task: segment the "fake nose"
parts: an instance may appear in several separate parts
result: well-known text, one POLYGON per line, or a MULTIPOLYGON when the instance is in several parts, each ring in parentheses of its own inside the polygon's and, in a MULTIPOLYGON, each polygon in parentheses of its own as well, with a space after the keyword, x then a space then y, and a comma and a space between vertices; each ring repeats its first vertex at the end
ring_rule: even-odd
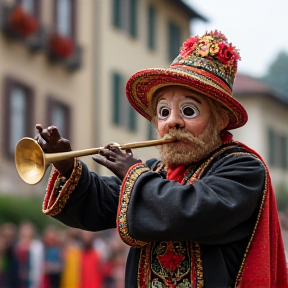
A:
POLYGON ((182 115, 180 111, 176 111, 172 109, 170 115, 166 121, 166 125, 168 129, 174 128, 178 129, 186 127, 185 126, 185 122, 182 115))

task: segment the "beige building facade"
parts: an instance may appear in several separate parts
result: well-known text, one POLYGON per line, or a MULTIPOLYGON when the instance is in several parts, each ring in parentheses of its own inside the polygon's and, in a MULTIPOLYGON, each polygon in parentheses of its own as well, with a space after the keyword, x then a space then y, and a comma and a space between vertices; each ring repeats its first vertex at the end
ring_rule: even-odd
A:
POLYGON ((274 90, 270 87, 256 79, 243 75, 238 75, 235 81, 234 88, 234 95, 247 111, 248 115, 248 121, 246 125, 232 132, 234 139, 242 142, 259 153, 269 167, 273 184, 276 190, 279 185, 284 185, 288 188, 288 101, 288 95, 283 95, 274 90))
MULTIPOLYGON (((35 137, 35 123, 40 123, 45 126, 54 124, 58 126, 63 136, 70 139, 73 151, 102 146, 111 142, 123 143, 146 140, 156 137, 147 121, 134 113, 125 100, 125 83, 134 72, 149 67, 168 67, 178 52, 181 44, 190 34, 190 20, 196 18, 205 19, 190 7, 178 0, 53 0, 1 0, 0 5, 0 91, 1 100, 0 121, 0 192, 13 194, 24 193, 43 193, 50 173, 45 173, 45 177, 38 185, 29 185, 23 182, 16 170, 14 162, 14 153, 17 142, 24 137, 35 137)), ((144 148, 139 154, 144 160, 158 153, 155 148, 144 148)), ((90 156, 83 159, 90 168, 102 173, 108 172, 95 165, 90 156)))

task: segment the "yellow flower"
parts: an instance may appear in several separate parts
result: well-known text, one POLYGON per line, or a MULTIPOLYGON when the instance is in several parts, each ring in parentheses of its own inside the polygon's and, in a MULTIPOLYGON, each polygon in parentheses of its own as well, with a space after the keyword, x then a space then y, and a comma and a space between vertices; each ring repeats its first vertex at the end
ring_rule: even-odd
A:
POLYGON ((209 51, 212 56, 213 56, 219 52, 219 47, 217 43, 213 43, 210 47, 210 50, 209 51))
POLYGON ((200 56, 204 57, 208 56, 209 51, 210 47, 211 44, 209 42, 203 41, 201 43, 200 41, 198 53, 200 54, 200 56))

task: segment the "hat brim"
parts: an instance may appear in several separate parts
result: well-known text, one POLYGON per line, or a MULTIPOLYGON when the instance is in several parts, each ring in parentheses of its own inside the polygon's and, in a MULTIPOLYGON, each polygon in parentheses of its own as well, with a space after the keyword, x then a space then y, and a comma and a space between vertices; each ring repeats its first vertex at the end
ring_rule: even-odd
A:
POLYGON ((126 87, 126 95, 130 103, 134 108, 138 112, 147 119, 151 121, 155 113, 151 104, 152 104, 153 96, 158 89, 167 86, 176 85, 183 86, 200 93, 221 103, 226 108, 229 113, 229 123, 226 129, 228 130, 238 128, 244 125, 248 119, 247 113, 243 106, 236 100, 232 96, 231 90, 225 82, 211 73, 195 68, 187 67, 187 69, 182 65, 181 67, 177 66, 166 69, 158 68, 142 70, 134 74, 128 81, 126 87))

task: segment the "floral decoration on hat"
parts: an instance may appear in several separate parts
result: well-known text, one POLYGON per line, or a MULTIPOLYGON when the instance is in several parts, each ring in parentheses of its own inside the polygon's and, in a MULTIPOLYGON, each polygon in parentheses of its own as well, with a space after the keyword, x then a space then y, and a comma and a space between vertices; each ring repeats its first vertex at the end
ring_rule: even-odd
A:
POLYGON ((203 57, 212 60, 219 60, 222 64, 227 65, 229 68, 234 69, 234 72, 237 72, 237 61, 242 59, 241 58, 238 51, 232 44, 227 42, 225 35, 215 30, 215 32, 208 32, 203 36, 199 38, 198 36, 191 37, 184 42, 181 48, 180 55, 184 58, 191 56, 192 54, 196 56, 203 57))
POLYGON ((217 65, 219 75, 222 79, 226 81, 231 89, 237 72, 238 60, 242 60, 241 59, 239 52, 230 42, 229 44, 226 36, 217 30, 209 32, 206 32, 202 37, 196 36, 191 37, 184 42, 182 46, 179 54, 173 62, 171 66, 181 63, 196 67, 202 67, 212 72, 215 70, 215 66, 217 65))
POLYGON ((155 111, 152 106, 154 96, 156 91, 162 87, 173 85, 179 85, 195 91, 204 95, 220 103, 229 112, 229 123, 226 129, 234 129, 242 126, 247 122, 248 118, 246 110, 238 101, 233 98, 232 89, 238 66, 238 61, 241 60, 239 52, 227 39, 221 32, 217 30, 206 32, 202 37, 196 36, 191 37, 185 41, 180 49, 179 53, 168 69, 160 68, 150 68, 142 70, 134 74, 128 81, 126 87, 126 95, 133 108, 150 121, 154 117, 155 111))

